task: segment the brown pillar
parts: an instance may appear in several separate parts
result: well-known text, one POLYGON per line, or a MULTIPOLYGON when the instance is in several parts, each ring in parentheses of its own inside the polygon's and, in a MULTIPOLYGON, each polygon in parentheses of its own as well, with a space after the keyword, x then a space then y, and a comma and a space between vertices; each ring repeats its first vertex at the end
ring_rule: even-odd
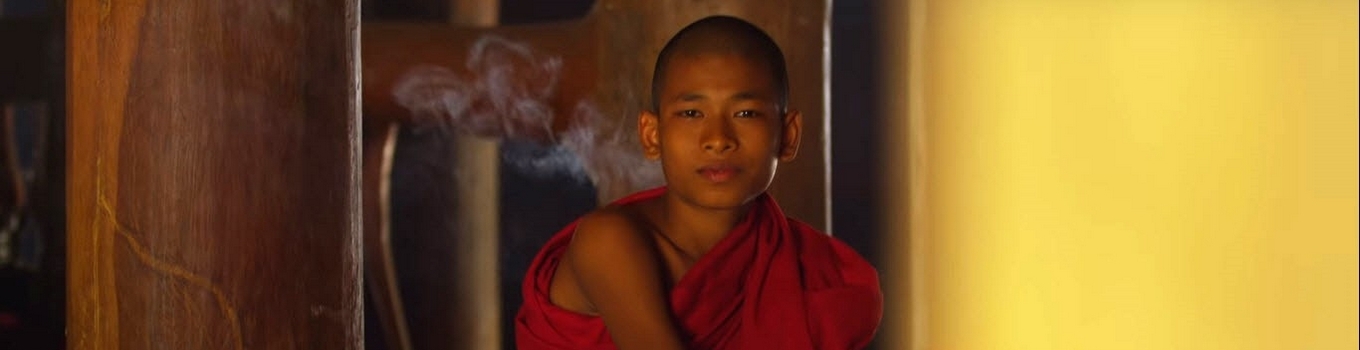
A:
POLYGON ((69 145, 68 190, 68 345, 74 349, 353 349, 362 348, 357 89, 357 5, 355 1, 285 0, 263 1, 153 0, 104 1, 70 0, 69 9, 68 66, 69 145))
MULTIPOLYGON (((450 315, 451 329, 434 331, 432 340, 441 340, 449 345, 448 349, 471 349, 496 350, 501 348, 501 306, 498 269, 499 245, 500 154, 499 139, 456 134, 453 138, 455 154, 457 206, 450 211, 457 223, 457 231, 453 233, 455 264, 450 269, 454 296, 461 302, 453 308, 454 313, 450 315)), ((450 24, 472 27, 489 27, 498 23, 499 0, 448 0, 450 4, 450 24)))
POLYGON ((926 68, 927 0, 908 0, 899 2, 886 3, 880 15, 881 46, 884 50, 883 63, 880 67, 884 125, 879 131, 881 140, 895 140, 885 143, 880 165, 884 172, 880 185, 883 192, 878 208, 882 227, 879 255, 883 257, 879 270, 885 301, 884 317, 878 333, 881 347, 895 349, 929 349, 927 287, 930 258, 934 252, 930 250, 933 206, 927 205, 934 195, 930 185, 929 150, 925 90, 926 76, 932 72, 926 68))

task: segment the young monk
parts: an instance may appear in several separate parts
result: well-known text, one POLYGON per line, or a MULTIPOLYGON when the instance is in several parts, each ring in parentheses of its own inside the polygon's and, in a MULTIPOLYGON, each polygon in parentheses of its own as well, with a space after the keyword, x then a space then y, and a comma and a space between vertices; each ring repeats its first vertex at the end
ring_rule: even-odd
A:
POLYGON ((780 162, 792 161, 798 150, 802 115, 787 108, 788 81, 782 52, 764 32, 743 20, 722 16, 705 18, 684 28, 661 50, 653 76, 651 110, 640 114, 637 127, 645 156, 661 161, 667 186, 640 192, 588 214, 552 237, 533 262, 524 282, 525 303, 516 318, 516 338, 519 349, 848 349, 865 347, 880 322, 882 299, 875 269, 842 242, 784 215, 766 191, 780 162))

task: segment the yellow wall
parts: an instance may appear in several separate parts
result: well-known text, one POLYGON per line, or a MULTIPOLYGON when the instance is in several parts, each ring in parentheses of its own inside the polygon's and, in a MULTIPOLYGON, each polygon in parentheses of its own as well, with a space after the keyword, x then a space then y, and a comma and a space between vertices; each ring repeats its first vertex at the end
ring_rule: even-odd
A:
POLYGON ((898 115, 886 136, 902 145, 886 159, 894 174, 911 176, 884 185, 899 196, 884 204, 891 236, 884 244, 897 260, 884 269, 890 304, 885 334, 891 348, 944 349, 1357 349, 1357 115, 1357 5, 1356 1, 1066 0, 1036 1, 914 0, 890 10, 889 109, 898 115))

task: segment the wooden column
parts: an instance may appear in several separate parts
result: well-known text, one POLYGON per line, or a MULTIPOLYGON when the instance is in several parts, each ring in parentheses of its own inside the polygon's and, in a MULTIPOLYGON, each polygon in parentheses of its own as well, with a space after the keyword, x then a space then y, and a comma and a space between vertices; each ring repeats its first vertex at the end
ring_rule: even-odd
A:
POLYGON ((933 195, 928 169, 930 162, 924 85, 928 74, 926 57, 927 0, 908 0, 885 4, 879 15, 881 42, 884 54, 881 66, 881 86, 884 118, 880 138, 885 141, 880 165, 884 171, 879 184, 883 194, 878 205, 881 229, 881 243, 878 254, 884 259, 879 268, 885 301, 884 317, 879 332, 879 343, 883 348, 920 350, 931 348, 926 317, 929 311, 926 286, 929 260, 933 253, 929 248, 933 206, 926 205, 933 195))
MULTIPOLYGON (((501 348, 501 303, 499 291, 499 262, 500 162, 499 139, 465 135, 453 135, 454 141, 457 206, 450 212, 455 217, 457 232, 452 232, 455 252, 453 271, 448 277, 453 278, 454 294, 459 301, 451 310, 455 313, 451 317, 453 329, 437 330, 432 333, 449 346, 440 348, 495 350, 501 348)), ((483 28, 498 24, 499 0, 448 0, 450 4, 450 24, 483 28)))
POLYGON ((288 0, 268 1, 146 0, 111 1, 71 0, 68 5, 69 158, 68 177, 68 345, 74 349, 355 349, 362 348, 357 80, 357 4, 353 1, 288 0))

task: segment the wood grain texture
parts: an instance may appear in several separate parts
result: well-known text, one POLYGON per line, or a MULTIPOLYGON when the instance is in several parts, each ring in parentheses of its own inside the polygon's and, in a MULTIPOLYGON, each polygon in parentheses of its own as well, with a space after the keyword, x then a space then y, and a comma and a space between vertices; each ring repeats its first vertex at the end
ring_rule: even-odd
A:
POLYGON ((74 0, 69 3, 68 70, 69 141, 68 194, 68 347, 75 349, 354 349, 362 347, 361 317, 359 163, 356 66, 357 4, 353 1, 296 0, 271 2, 154 0, 108 1, 74 0))

